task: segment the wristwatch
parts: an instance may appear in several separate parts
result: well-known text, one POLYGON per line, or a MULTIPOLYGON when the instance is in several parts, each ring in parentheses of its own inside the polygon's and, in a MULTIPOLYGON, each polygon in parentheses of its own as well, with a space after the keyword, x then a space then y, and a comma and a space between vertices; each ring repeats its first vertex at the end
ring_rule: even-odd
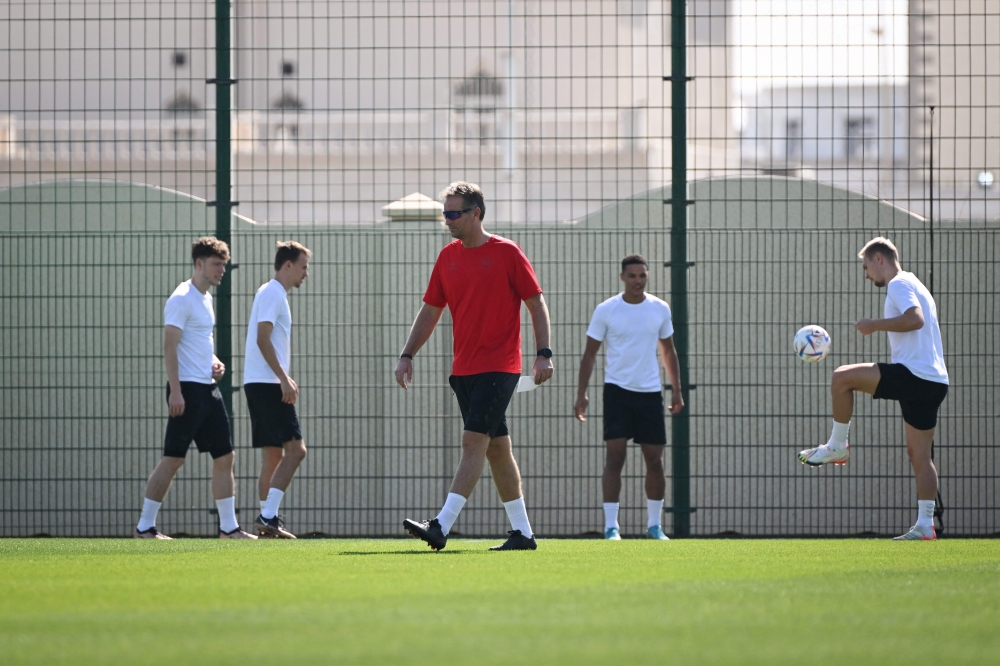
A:
POLYGON ((543 357, 547 359, 552 359, 553 353, 551 349, 547 347, 538 350, 536 355, 543 357))

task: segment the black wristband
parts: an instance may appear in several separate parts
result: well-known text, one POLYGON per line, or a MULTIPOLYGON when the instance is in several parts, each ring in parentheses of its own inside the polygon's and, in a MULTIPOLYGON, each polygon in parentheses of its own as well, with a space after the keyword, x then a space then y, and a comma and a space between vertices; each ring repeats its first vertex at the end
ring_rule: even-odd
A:
POLYGON ((399 358, 402 359, 402 358, 406 358, 412 360, 413 358, 412 354, 402 353, 399 358))

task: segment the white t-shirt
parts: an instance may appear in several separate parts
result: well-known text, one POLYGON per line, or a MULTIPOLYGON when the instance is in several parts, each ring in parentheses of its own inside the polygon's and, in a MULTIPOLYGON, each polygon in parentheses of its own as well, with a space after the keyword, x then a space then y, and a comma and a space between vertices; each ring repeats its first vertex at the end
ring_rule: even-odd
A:
POLYGON ((628 304, 620 294, 603 302, 596 307, 586 335, 606 344, 606 358, 605 381, 627 390, 638 392, 660 392, 662 387, 657 358, 658 341, 673 336, 673 329, 670 308, 666 302, 650 294, 640 304, 628 304))
POLYGON ((205 384, 213 384, 212 367, 214 351, 214 341, 213 332, 215 321, 212 296, 207 292, 203 294, 189 280, 180 284, 168 299, 164 308, 164 324, 178 328, 182 331, 177 350, 179 370, 179 381, 195 382, 205 384))
POLYGON ((290 373, 292 319, 285 288, 276 280, 272 279, 257 290, 253 303, 247 332, 243 383, 281 383, 277 376, 267 363, 257 343, 258 324, 265 321, 274 324, 270 339, 275 351, 279 364, 286 374, 290 373))
POLYGON ((903 364, 916 376, 929 381, 946 384, 950 383, 943 357, 943 348, 935 303, 931 294, 913 273, 900 271, 887 285, 887 295, 884 307, 884 318, 898 317, 914 306, 921 307, 925 322, 922 328, 907 332, 889 332, 888 337, 890 345, 892 362, 903 364))

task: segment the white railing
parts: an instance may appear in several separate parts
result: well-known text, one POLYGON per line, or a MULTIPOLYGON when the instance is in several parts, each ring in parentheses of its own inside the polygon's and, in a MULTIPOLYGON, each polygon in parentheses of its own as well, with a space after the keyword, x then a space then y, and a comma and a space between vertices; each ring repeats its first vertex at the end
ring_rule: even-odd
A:
MULTIPOLYGON (((290 112, 268 111, 234 112, 232 124, 233 151, 237 154, 264 155, 298 154, 302 155, 358 157, 428 154, 433 152, 499 154, 507 150, 532 156, 609 154, 644 145, 642 110, 571 109, 494 111, 440 109, 427 111, 290 112)), ((0 159, 70 160, 75 159, 205 159, 214 151, 215 121, 210 114, 199 118, 170 118, 145 120, 20 120, 14 116, 0 116, 0 159)))
POLYGON ((11 134, 16 137, 12 148, 7 150, 12 158, 47 160, 96 159, 204 159, 213 148, 214 132, 214 121, 204 118, 188 119, 126 120, 49 120, 13 121, 11 134))

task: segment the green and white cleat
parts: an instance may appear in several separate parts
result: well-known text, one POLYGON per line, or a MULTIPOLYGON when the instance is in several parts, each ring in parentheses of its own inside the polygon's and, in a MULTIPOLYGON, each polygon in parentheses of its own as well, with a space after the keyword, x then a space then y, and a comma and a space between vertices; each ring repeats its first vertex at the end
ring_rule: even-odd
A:
POLYGON ((618 528, 613 527, 606 529, 604 537, 607 540, 621 540, 620 532, 618 528))
POLYGON ((647 536, 652 539, 657 540, 669 540, 669 537, 666 536, 662 529, 663 528, 659 525, 647 528, 647 536))
POLYGON ((936 540, 936 532, 933 526, 926 527, 917 525, 914 525, 907 533, 893 538, 893 540, 936 540))

